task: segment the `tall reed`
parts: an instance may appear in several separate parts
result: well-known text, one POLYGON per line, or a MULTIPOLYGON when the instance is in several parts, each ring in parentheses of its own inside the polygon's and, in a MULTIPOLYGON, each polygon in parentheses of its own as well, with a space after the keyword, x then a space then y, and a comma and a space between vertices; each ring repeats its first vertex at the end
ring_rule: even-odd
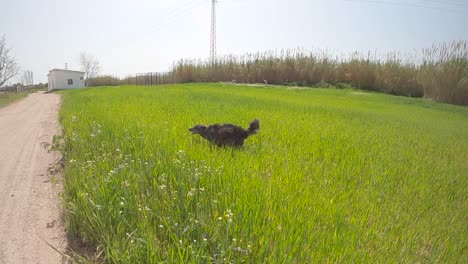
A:
MULTIPOLYGON (((157 74, 157 79, 153 78, 155 73, 141 74, 125 78, 120 83, 127 84, 148 85, 173 83, 214 82, 263 83, 279 85, 312 86, 329 86, 345 84, 361 89, 405 96, 430 98, 436 101, 462 105, 468 105, 468 46, 466 40, 462 40, 436 45, 413 54, 392 53, 384 55, 368 52, 337 55, 323 50, 307 51, 303 49, 295 49, 249 53, 237 56, 233 55, 219 56, 215 61, 199 59, 182 59, 176 62, 170 72, 157 74)), ((93 80, 93 85, 114 85, 114 80, 108 83, 98 80, 93 80)))
POLYGON ((464 105, 468 105, 468 50, 467 41, 458 41, 450 43, 445 43, 438 45, 433 45, 432 48, 423 50, 423 63, 419 70, 418 79, 424 89, 424 96, 443 102, 464 105))
POLYGON ((252 53, 236 56, 231 55, 219 57, 213 62, 208 60, 196 60, 184 59, 177 62, 173 70, 175 83, 234 81, 244 83, 263 83, 285 85, 311 86, 316 84, 329 83, 333 85, 345 83, 360 89, 376 91, 396 95, 431 98, 437 101, 455 104, 468 105, 468 51, 467 40, 439 44, 415 54, 407 54, 393 53, 382 56, 376 53, 367 52, 367 54, 355 52, 348 56, 337 56, 331 53, 323 51, 307 52, 301 49, 297 49, 252 53))

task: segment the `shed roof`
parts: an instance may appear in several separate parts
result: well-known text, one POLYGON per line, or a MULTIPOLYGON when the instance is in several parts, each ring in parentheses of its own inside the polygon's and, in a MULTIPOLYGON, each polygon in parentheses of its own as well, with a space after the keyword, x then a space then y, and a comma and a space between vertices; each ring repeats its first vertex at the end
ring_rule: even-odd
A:
POLYGON ((49 74, 52 72, 56 71, 71 72, 80 73, 84 74, 86 72, 80 71, 71 70, 59 69, 55 68, 51 70, 50 69, 49 74))

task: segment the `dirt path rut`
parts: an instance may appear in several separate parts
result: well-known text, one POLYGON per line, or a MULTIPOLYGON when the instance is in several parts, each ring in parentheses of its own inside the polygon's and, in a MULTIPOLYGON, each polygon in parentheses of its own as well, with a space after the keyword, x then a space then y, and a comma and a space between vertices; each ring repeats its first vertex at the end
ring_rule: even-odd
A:
POLYGON ((66 247, 66 238, 60 214, 60 201, 58 195, 59 188, 56 184, 54 177, 48 174, 48 167, 59 157, 45 150, 44 145, 52 143, 52 138, 59 130, 58 115, 60 103, 60 96, 56 94, 34 93, 21 101, 2 108, 0 108, 0 263, 10 264, 23 263, 62 263, 62 256, 51 248, 48 243, 63 252, 66 247))

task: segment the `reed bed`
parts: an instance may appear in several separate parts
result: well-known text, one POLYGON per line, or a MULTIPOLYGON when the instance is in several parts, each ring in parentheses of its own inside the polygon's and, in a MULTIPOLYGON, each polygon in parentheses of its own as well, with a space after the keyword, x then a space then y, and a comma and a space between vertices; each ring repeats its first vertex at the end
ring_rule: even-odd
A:
MULTIPOLYGON (((171 71, 163 74, 158 84, 204 82, 268 83, 266 84, 314 87, 344 87, 351 86, 359 89, 375 91, 396 95, 429 98, 439 102, 463 105, 468 105, 468 52, 467 41, 455 41, 450 43, 443 43, 413 54, 401 53, 380 54, 376 52, 344 54, 336 55, 331 52, 317 50, 310 52, 303 49, 297 49, 251 53, 238 56, 231 55, 218 57, 214 61, 199 59, 182 59, 177 62, 171 71)), ((150 75, 137 77, 127 77, 121 82, 125 84, 148 85, 150 75)), ((113 85, 100 82, 96 85, 113 85)))

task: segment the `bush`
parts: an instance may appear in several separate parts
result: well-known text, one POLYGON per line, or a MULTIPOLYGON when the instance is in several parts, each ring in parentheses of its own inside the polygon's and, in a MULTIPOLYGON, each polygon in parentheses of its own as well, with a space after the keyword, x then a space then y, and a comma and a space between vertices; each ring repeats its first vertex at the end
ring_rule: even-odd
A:
POLYGON ((334 88, 334 85, 333 85, 329 83, 324 81, 321 81, 317 83, 312 86, 314 88, 334 88))
POLYGON ((351 86, 345 83, 337 83, 335 86, 336 89, 347 89, 352 88, 351 86))

